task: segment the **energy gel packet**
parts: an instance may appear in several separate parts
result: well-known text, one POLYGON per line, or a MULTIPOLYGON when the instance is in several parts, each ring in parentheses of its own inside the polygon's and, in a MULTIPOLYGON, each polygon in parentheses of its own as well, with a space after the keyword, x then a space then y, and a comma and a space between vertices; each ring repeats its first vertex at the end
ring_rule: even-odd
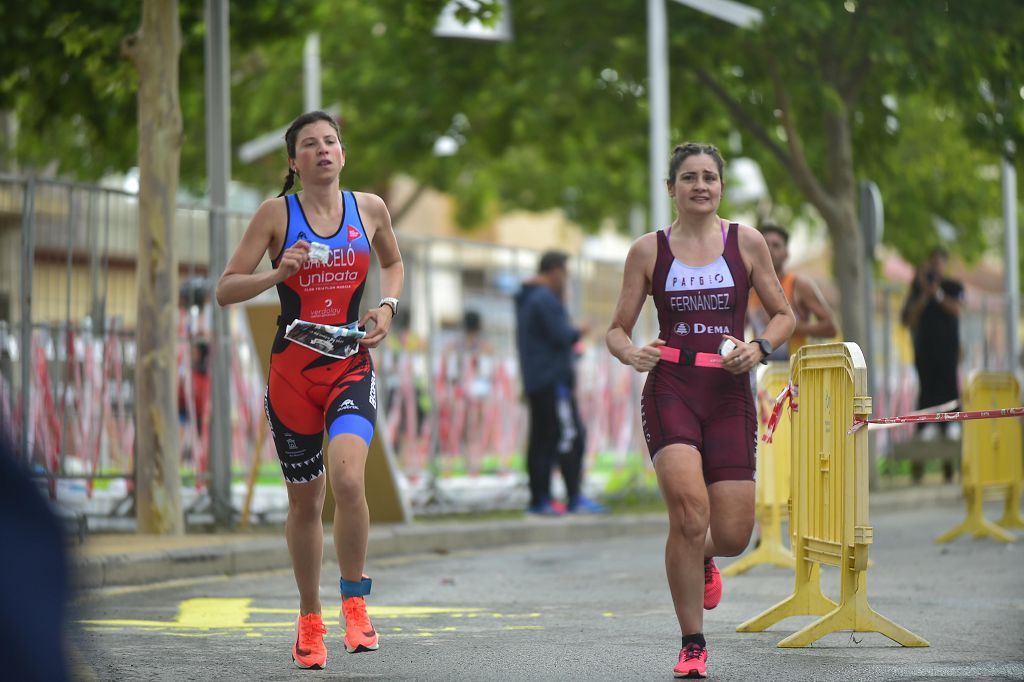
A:
POLYGON ((340 326, 325 325, 299 320, 295 320, 286 327, 284 337, 289 340, 324 355, 341 359, 347 358, 354 354, 358 351, 358 340, 364 337, 366 332, 358 328, 356 323, 340 326))
POLYGON ((310 242, 309 255, 309 259, 314 262, 326 264, 329 258, 331 250, 328 245, 318 242, 310 242))

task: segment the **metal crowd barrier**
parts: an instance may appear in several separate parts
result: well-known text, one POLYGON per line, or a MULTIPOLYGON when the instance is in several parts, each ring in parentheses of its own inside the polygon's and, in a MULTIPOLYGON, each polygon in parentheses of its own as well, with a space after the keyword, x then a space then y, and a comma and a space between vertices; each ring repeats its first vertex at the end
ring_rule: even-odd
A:
MULTIPOLYGON (((967 516, 963 522, 938 537, 935 542, 944 543, 969 532, 976 537, 989 537, 1005 542, 1015 541, 1016 537, 1005 528, 1024 528, 1024 521, 1019 512, 1024 476, 1024 464, 1022 460, 1022 433, 1020 420, 1016 418, 966 420, 963 425, 961 464, 963 491, 967 507, 967 516), (986 494, 1002 494, 1004 503, 1004 516, 994 524, 983 516, 983 504, 986 494)), ((971 376, 963 397, 964 411, 969 412, 1019 406, 1021 402, 1021 386, 1013 374, 1000 372, 977 372, 971 376)))
POLYGON ((927 641, 875 612, 867 602, 868 551, 874 535, 868 519, 869 445, 867 429, 848 432, 855 418, 865 419, 871 412, 871 398, 867 393, 867 368, 861 349, 854 343, 832 343, 802 347, 791 360, 792 381, 799 389, 799 406, 792 414, 792 518, 796 564, 794 594, 736 628, 741 632, 761 631, 789 616, 814 615, 822 617, 779 642, 779 647, 804 647, 835 631, 878 632, 905 646, 929 646, 927 641), (837 605, 821 593, 819 565, 832 565, 840 571, 840 601, 837 605))

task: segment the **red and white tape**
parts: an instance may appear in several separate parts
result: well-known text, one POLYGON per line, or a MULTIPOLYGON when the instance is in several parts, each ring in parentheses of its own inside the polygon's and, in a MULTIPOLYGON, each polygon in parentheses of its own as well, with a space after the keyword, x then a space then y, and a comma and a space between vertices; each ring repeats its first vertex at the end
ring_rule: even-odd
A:
POLYGON ((918 414, 911 414, 893 417, 863 420, 855 419, 853 424, 848 430, 848 434, 852 434, 867 425, 893 425, 913 423, 964 421, 982 419, 988 419, 1024 416, 1024 406, 1017 407, 965 412, 942 412, 918 414))
POLYGON ((796 411, 798 407, 796 400, 798 396, 798 388, 790 381, 787 386, 782 390, 775 400, 762 437, 762 441, 766 443, 772 443, 774 432, 781 418, 783 407, 788 399, 791 412, 796 411))

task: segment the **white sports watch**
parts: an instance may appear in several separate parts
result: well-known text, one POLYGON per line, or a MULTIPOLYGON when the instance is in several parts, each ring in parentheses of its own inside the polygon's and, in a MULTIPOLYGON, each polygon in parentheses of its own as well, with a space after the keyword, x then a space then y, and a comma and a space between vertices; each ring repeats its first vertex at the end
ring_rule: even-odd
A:
POLYGON ((393 318, 397 313, 397 310, 399 299, 392 297, 385 297, 380 300, 378 307, 382 307, 386 305, 392 309, 392 314, 393 318))

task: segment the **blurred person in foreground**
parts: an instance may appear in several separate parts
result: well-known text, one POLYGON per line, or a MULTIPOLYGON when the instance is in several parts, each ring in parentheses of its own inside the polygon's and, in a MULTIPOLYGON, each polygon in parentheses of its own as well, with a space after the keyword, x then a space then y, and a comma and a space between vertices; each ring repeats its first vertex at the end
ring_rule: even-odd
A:
POLYGON ((36 486, 17 460, 4 429, 0 424, 0 550, 4 554, 0 566, 0 653, 4 680, 59 682, 69 679, 65 626, 68 618, 69 579, 62 527, 36 486))
MULTIPOLYGON (((824 298, 818 286, 809 276, 793 271, 786 272, 786 266, 789 256, 788 246, 789 232, 776 224, 764 224, 759 229, 768 247, 774 269, 796 319, 794 332, 788 340, 773 350, 766 360, 773 361, 786 361, 811 338, 831 339, 837 335, 837 327, 834 314, 824 298)), ((748 320, 755 336, 761 336, 771 318, 760 301, 756 291, 752 291, 748 303, 748 320)))
MULTIPOLYGON (((945 276, 948 254, 944 248, 936 247, 931 250, 925 262, 917 268, 902 310, 902 323, 909 328, 913 342, 915 366, 919 382, 917 409, 933 408, 949 403, 956 404, 944 407, 943 411, 959 411, 958 366, 961 352, 959 326, 964 289, 960 282, 945 276)), ((941 435, 952 440, 960 438, 960 424, 956 422, 919 423, 919 438, 929 442, 941 435)), ((954 462, 946 459, 943 463, 944 478, 948 482, 952 480, 954 462)), ((912 462, 912 478, 918 482, 923 474, 923 462, 912 462)))
POLYGON ((370 351, 387 337, 404 281, 404 267, 386 204, 375 194, 341 191, 339 177, 346 161, 339 125, 329 113, 314 110, 295 118, 285 134, 289 171, 281 194, 258 208, 217 285, 217 302, 222 305, 246 301, 276 285, 282 306, 272 352, 265 406, 289 499, 286 535, 299 595, 297 631, 291 654, 297 667, 320 669, 326 666, 325 627, 321 616, 320 575, 323 558, 322 512, 328 479, 335 498, 333 535, 340 573, 341 611, 339 622, 345 622, 344 647, 350 653, 378 650, 379 638, 369 619, 364 599, 370 592, 372 580, 363 574, 369 534, 369 516, 364 471, 377 417, 377 382, 370 351), (381 303, 359 315, 369 269, 371 244, 380 264, 381 303), (297 175, 303 184, 301 192, 286 195, 297 175), (255 271, 265 255, 272 262, 271 270, 255 271), (328 472, 325 467, 323 448, 325 428, 328 434, 328 472), (303 330, 301 335, 289 334, 288 328, 303 330), (348 336, 338 336, 344 326, 348 336))
POLYGON ((568 279, 567 254, 559 251, 549 251, 541 255, 537 275, 525 282, 515 297, 517 346, 524 390, 528 402, 529 436, 526 459, 531 494, 528 512, 543 515, 558 515, 565 512, 600 513, 608 511, 605 507, 582 494, 582 487, 585 434, 575 398, 575 345, 586 330, 572 325, 564 300, 568 279), (567 503, 564 507, 552 498, 550 489, 552 469, 557 463, 566 486, 567 503))
POLYGON ((748 373, 788 339, 796 321, 777 277, 764 237, 754 228, 727 221, 717 216, 724 185, 724 162, 717 148, 707 144, 687 143, 673 149, 666 186, 678 212, 673 224, 640 237, 631 247, 626 258, 621 292, 606 339, 609 350, 622 363, 648 374, 641 400, 641 423, 671 523, 664 556, 669 587, 683 639, 674 673, 676 677, 707 677, 708 650, 703 631, 703 610, 717 607, 722 595, 722 581, 712 557, 737 555, 748 545, 753 527, 756 418, 748 373), (754 287, 770 316, 762 337, 749 342, 741 340, 750 288, 754 287), (649 294, 654 300, 660 327, 658 338, 637 346, 632 338, 635 323, 649 294))

